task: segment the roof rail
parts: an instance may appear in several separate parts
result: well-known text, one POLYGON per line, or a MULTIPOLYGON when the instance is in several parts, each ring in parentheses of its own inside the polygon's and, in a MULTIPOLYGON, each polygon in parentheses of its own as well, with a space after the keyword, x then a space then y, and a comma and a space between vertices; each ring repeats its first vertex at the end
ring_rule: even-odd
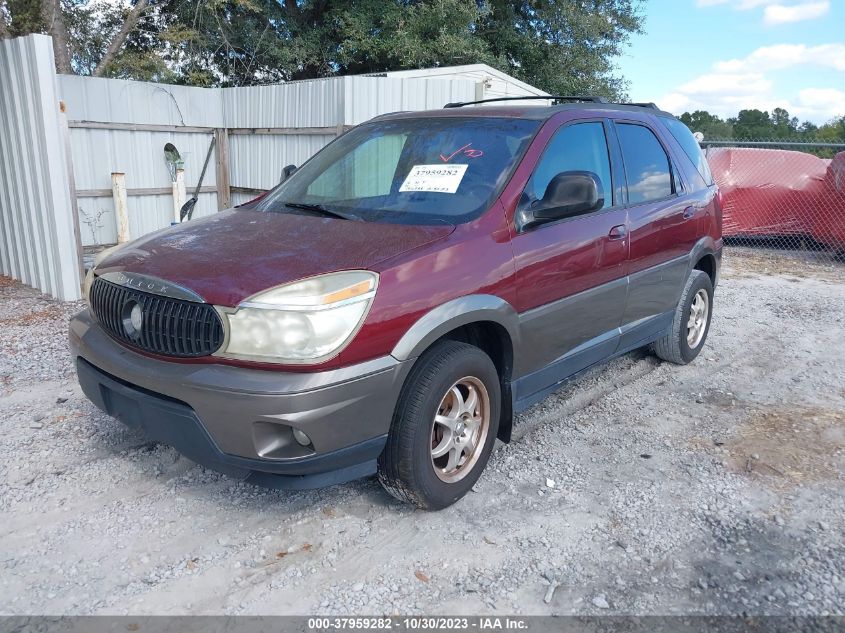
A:
POLYGON ((549 100, 557 102, 565 101, 574 102, 609 103, 605 98, 598 96, 585 96, 581 95, 569 96, 550 95, 542 96, 535 96, 500 97, 467 102, 461 102, 447 103, 443 108, 458 108, 464 106, 495 102, 519 101, 528 100, 549 100))
POLYGON ((618 105, 623 105, 640 107, 658 110, 661 109, 653 102, 633 102, 629 103, 621 103, 618 105))

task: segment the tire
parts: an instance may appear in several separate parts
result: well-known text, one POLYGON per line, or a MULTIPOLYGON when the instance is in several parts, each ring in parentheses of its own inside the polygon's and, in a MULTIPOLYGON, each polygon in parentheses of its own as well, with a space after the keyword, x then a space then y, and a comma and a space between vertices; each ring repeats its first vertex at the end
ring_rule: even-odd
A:
POLYGON ((404 384, 394 415, 385 448, 378 460, 378 480, 388 492, 398 499, 428 510, 439 510, 452 504, 464 496, 477 481, 488 461, 498 432, 501 404, 501 389, 499 375, 490 357, 474 345, 454 341, 443 341, 434 345, 419 358, 404 384), (476 396, 474 405, 471 396, 474 391, 476 396))
POLYGON ((676 309, 671 329, 667 334, 653 344, 653 350, 656 355, 663 360, 682 365, 689 363, 697 357, 704 345, 708 334, 713 310, 713 287, 709 275, 699 270, 693 270, 685 286, 679 303, 676 309), (706 296, 706 313, 700 321, 693 337, 690 325, 694 303, 699 306, 706 296))

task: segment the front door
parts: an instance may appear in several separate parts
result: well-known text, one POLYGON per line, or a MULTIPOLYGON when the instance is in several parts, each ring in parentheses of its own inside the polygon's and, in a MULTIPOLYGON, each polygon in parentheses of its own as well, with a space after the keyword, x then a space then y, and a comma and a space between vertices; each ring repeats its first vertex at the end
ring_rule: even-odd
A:
POLYGON ((518 285, 517 293, 521 335, 521 358, 517 370, 523 379, 517 382, 517 399, 522 400, 549 387, 574 372, 613 353, 618 341, 618 330, 625 304, 628 245, 626 212, 615 194, 616 189, 608 151, 606 122, 599 120, 582 121, 576 120, 563 125, 549 141, 521 197, 516 217, 523 206, 535 204, 544 197, 548 184, 557 173, 569 171, 589 171, 597 175, 602 186, 603 206, 597 210, 524 229, 517 225, 512 239, 518 285))

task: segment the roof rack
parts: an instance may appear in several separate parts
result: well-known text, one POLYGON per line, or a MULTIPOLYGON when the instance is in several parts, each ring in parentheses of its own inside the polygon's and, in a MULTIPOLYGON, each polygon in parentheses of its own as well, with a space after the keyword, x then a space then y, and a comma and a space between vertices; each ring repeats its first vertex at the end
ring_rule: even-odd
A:
POLYGON ((653 102, 633 102, 629 103, 621 103, 620 105, 634 106, 652 109, 659 110, 659 107, 653 102))
POLYGON ((598 96, 583 96, 581 95, 569 96, 547 95, 545 96, 527 96, 505 97, 493 98, 467 102, 461 102, 447 103, 443 108, 457 108, 469 105, 473 105, 496 102, 535 100, 550 100, 556 102, 560 102, 564 101, 571 102, 609 103, 605 98, 598 96))

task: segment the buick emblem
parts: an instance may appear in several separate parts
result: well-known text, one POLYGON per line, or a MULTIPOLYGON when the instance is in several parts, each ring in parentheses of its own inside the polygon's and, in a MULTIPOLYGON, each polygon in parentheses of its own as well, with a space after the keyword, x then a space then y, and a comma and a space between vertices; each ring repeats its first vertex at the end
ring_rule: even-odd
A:
POLYGON ((132 308, 130 312, 130 321, 132 328, 136 331, 140 331, 142 324, 143 317, 143 313, 141 308, 139 304, 135 304, 132 308))
POLYGON ((144 315, 142 306, 134 300, 130 300, 125 303, 122 312, 122 321, 124 330, 129 337, 135 339, 140 338, 141 332, 143 325, 143 319, 144 315))

